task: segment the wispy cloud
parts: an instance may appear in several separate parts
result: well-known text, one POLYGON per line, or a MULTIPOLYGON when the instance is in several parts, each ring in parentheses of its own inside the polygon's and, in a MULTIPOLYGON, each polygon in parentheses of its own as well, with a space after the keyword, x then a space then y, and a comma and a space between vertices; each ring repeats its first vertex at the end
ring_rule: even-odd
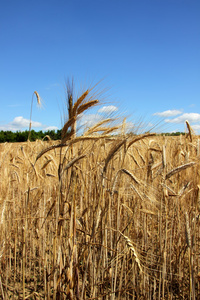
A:
POLYGON ((104 106, 97 111, 100 113, 104 113, 108 114, 112 113, 119 110, 118 109, 116 106, 112 105, 108 106, 104 106))
POLYGON ((193 108, 197 105, 193 104, 190 104, 189 107, 191 108, 193 108))
POLYGON ((183 112, 180 110, 166 110, 168 111, 158 112, 157 112, 152 115, 163 117, 172 117, 180 114, 183 112))
POLYGON ((165 119, 165 122, 170 123, 184 123, 186 120, 190 122, 190 123, 199 122, 200 122, 200 114, 196 113, 185 113, 180 116, 176 118, 170 119, 165 119))
POLYGON ((54 83, 49 85, 44 89, 48 90, 52 90, 50 89, 56 88, 62 86, 58 83, 54 83))

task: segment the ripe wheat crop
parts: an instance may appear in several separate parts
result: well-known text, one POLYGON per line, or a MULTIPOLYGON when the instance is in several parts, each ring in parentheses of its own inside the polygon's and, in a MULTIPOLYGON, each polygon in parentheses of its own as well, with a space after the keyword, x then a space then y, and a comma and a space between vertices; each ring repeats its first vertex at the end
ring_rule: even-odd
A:
POLYGON ((63 125, 62 142, 40 141, 17 144, 0 144, 0 151, 0 293, 2 299, 196 299, 199 294, 199 242, 200 238, 199 221, 199 187, 200 183, 199 158, 199 138, 195 136, 166 137, 147 134, 132 137, 123 135, 110 136, 104 133, 112 128, 104 128, 109 120, 100 123, 90 129, 81 137, 75 136, 75 124, 78 114, 97 102, 88 98, 88 90, 75 104, 71 103, 70 109, 71 118, 63 125), (102 129, 103 134, 97 134, 98 128, 102 129))

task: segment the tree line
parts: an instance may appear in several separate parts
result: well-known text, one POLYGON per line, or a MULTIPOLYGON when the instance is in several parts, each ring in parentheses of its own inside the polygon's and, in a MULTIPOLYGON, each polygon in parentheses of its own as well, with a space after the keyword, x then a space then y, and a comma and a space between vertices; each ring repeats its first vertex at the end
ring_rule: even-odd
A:
MULTIPOLYGON (((28 139, 29 131, 27 130, 25 131, 18 131, 14 132, 10 131, 0 131, 0 143, 9 142, 26 142, 28 139)), ((38 139, 43 140, 46 136, 49 140, 49 138, 52 140, 60 140, 61 138, 61 130, 54 131, 56 130, 40 131, 36 132, 35 130, 31 130, 31 131, 29 139, 31 141, 35 141, 38 139)))
MULTIPOLYGON (((0 143, 9 142, 26 142, 28 139, 29 131, 27 130, 25 131, 18 131, 14 132, 10 131, 0 131, 0 143)), ((48 140, 49 138, 52 140, 60 140, 61 138, 61 130, 56 130, 58 131, 52 130, 44 131, 39 131, 37 132, 33 130, 31 130, 31 132, 29 140, 31 141, 35 141, 38 139, 42 140, 43 139, 46 137, 48 140)), ((163 133, 159 135, 174 136, 185 135, 185 133, 181 132, 175 132, 171 133, 163 133)))

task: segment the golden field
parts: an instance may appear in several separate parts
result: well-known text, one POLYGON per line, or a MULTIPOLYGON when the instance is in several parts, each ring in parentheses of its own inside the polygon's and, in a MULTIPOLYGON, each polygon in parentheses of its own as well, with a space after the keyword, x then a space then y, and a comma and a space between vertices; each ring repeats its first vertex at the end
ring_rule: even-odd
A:
POLYGON ((0 299, 198 299, 200 292, 199 281, 200 263, 199 259, 200 247, 199 217, 200 213, 200 176, 199 165, 200 141, 197 136, 185 136, 173 137, 157 136, 149 133, 142 135, 128 137, 124 135, 111 137, 93 135, 66 139, 64 144, 51 141, 40 141, 17 144, 0 144, 0 299))

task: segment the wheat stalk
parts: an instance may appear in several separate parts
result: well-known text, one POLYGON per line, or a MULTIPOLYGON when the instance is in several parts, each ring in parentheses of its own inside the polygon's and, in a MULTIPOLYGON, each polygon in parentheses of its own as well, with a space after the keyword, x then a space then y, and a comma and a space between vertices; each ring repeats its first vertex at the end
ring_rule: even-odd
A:
POLYGON ((186 229, 185 233, 186 231, 186 239, 187 245, 190 249, 191 247, 191 233, 190 229, 189 220, 188 214, 189 213, 185 212, 186 229))
POLYGON ((101 121, 97 123, 93 126, 88 129, 85 133, 85 135, 88 135, 94 132, 94 130, 95 130, 101 126, 102 125, 111 121, 113 120, 110 118, 102 120, 101 121))
POLYGON ((124 238, 129 249, 133 252, 135 259, 136 262, 141 272, 142 272, 142 268, 139 257, 138 253, 131 240, 126 236, 122 233, 120 231, 120 233, 124 238))
POLYGON ((99 103, 99 100, 95 99, 97 100, 92 100, 83 104, 78 107, 77 112, 78 115, 82 113, 86 110, 95 105, 99 103))
POLYGON ((72 116, 64 125, 62 129, 61 136, 61 144, 63 144, 71 137, 74 132, 73 125, 75 124, 76 120, 76 116, 72 116), (71 127, 71 131, 68 132, 69 127, 71 127))
POLYGON ((142 134, 138 136, 133 138, 128 144, 127 149, 134 143, 147 137, 151 136, 155 136, 157 134, 153 133, 144 133, 146 134, 142 134))
POLYGON ((47 138, 48 141, 51 141, 51 139, 49 135, 45 135, 43 139, 41 140, 43 141, 47 138))
POLYGON ((126 138, 124 139, 118 143, 113 146, 110 151, 108 155, 105 160, 105 165, 103 171, 103 173, 106 173, 107 167, 109 162, 117 152, 118 152, 122 145, 124 145, 127 139, 126 138))
POLYGON ((200 214, 200 185, 197 185, 197 208, 200 214))
POLYGON ((37 104, 41 107, 41 99, 37 91, 34 91, 34 93, 36 96, 37 100, 37 104))
POLYGON ((185 164, 177 167, 173 169, 166 174, 165 179, 168 179, 173 175, 192 166, 193 166, 197 163, 193 162, 192 162, 185 164))
POLYGON ((140 184, 139 180, 129 171, 128 170, 123 168, 122 170, 121 168, 121 171, 128 175, 132 180, 133 178, 133 180, 136 184, 140 184))
POLYGON ((0 223, 3 224, 4 220, 5 209, 6 205, 6 201, 4 199, 3 207, 1 215, 1 222, 0 223))
POLYGON ((188 129, 188 133, 191 143, 192 141, 192 129, 188 121, 186 119, 186 125, 188 129))
POLYGON ((31 122, 32 117, 32 113, 33 103, 34 95, 35 95, 37 99, 37 103, 40 108, 42 104, 41 99, 37 91, 34 91, 32 98, 31 105, 30 118, 29 129, 28 140, 30 140, 31 125, 33 124, 31 124, 32 120, 31 122))
POLYGON ((89 90, 85 90, 87 91, 83 93, 77 100, 72 109, 72 115, 76 115, 77 111, 77 109, 80 105, 85 99, 88 95, 89 94, 89 90))

